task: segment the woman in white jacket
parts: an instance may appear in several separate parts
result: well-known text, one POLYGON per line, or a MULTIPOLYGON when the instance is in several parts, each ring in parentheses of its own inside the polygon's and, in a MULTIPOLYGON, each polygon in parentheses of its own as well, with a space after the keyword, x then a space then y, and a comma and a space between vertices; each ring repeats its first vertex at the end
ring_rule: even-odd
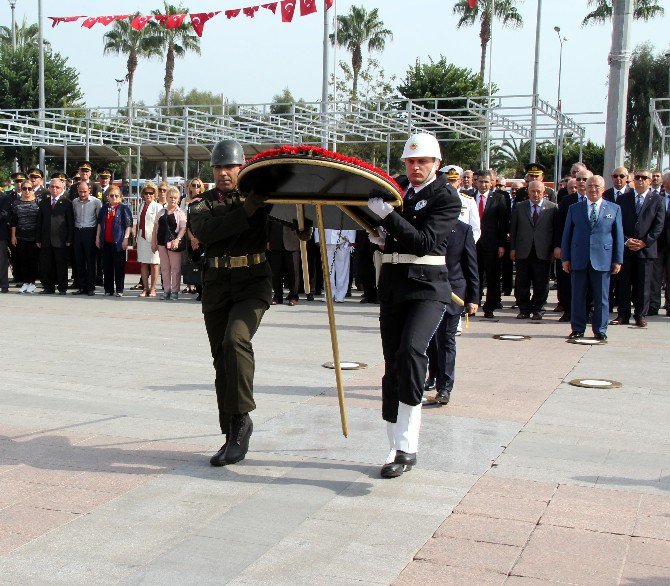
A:
POLYGON ((141 274, 143 290, 139 297, 156 297, 156 283, 158 276, 160 259, 158 253, 152 251, 151 241, 157 214, 163 208, 155 201, 157 190, 153 183, 147 182, 140 192, 145 202, 138 216, 136 228, 137 240, 137 258, 141 265, 141 274))

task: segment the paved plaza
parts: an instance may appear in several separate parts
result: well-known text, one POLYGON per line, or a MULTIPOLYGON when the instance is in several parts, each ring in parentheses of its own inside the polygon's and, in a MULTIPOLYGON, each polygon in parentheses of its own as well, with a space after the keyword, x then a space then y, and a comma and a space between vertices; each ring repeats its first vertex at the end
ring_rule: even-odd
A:
POLYGON ((516 320, 510 297, 495 320, 473 319, 458 341, 457 383, 448 407, 424 407, 418 466, 398 479, 381 480, 378 469, 389 451, 380 411, 381 350, 376 306, 359 304, 357 297, 335 307, 342 358, 367 363, 366 369, 344 372, 350 437, 341 434, 333 371, 321 367, 331 356, 325 303, 316 302, 270 308, 255 339, 257 406, 250 452, 243 463, 225 468, 210 468, 208 458, 221 445, 213 387, 213 370, 199 304, 189 299, 168 303, 127 293, 123 299, 18 295, 0 295, 3 367, 0 379, 0 583, 5 584, 226 584, 247 585, 452 584, 533 585, 552 584, 661 586, 670 584, 670 321, 665 316, 649 318, 649 328, 610 327, 608 344, 589 348, 564 342, 570 328, 549 311, 542 323, 516 320), (597 390, 569 386, 570 379, 600 377, 622 382, 620 389, 597 390), (527 341, 501 341, 491 336, 504 333, 532 336, 527 341))

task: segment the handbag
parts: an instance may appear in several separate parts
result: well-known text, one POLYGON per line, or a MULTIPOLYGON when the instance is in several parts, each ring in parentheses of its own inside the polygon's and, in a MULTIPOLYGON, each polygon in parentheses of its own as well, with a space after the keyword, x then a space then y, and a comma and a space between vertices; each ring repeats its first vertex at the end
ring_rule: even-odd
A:
MULTIPOLYGON (((173 231, 167 221, 167 212, 162 215, 160 219, 164 221, 166 225, 168 238, 167 237, 168 244, 178 238, 178 234, 173 231)), ((169 248, 167 249, 175 252, 182 252, 186 250, 187 240, 186 238, 182 238, 179 242, 178 247, 169 248)))

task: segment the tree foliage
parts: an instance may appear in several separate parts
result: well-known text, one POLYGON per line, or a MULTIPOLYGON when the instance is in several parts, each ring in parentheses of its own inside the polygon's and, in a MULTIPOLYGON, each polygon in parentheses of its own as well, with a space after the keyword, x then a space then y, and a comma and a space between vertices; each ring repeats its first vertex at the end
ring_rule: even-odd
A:
POLYGON ((504 26, 519 27, 523 26, 523 19, 516 7, 516 0, 477 0, 474 8, 470 8, 469 0, 458 0, 453 7, 453 14, 461 16, 457 23, 457 28, 468 26, 474 27, 478 19, 480 23, 480 29, 479 33, 481 49, 480 64, 480 70, 479 74, 482 80, 484 79, 487 45, 490 41, 493 16, 502 22, 504 26))
MULTIPOLYGON (((446 57, 441 55, 437 63, 430 58, 428 63, 422 63, 417 59, 416 63, 408 69, 402 82, 397 89, 404 97, 415 100, 430 98, 476 97, 486 95, 488 91, 480 76, 468 68, 463 68, 447 62, 446 57)), ((481 145, 479 140, 466 139, 452 132, 442 132, 437 135, 438 139, 445 142, 441 145, 445 162, 471 168, 479 168, 481 145)), ((448 115, 466 114, 465 110, 458 110, 459 106, 465 108, 465 100, 461 103, 454 101, 438 101, 435 106, 439 109, 456 109, 448 115)), ((497 88, 493 87, 491 91, 495 92, 497 88)))
MULTIPOLYGON (((602 24, 611 19, 613 10, 612 5, 612 0, 587 0, 588 5, 595 8, 586 15, 582 22, 582 27, 593 23, 602 24)), ((656 17, 662 17, 665 11, 663 7, 659 6, 658 0, 634 0, 634 7, 633 18, 637 20, 642 20, 646 21, 656 17)))
MULTIPOLYGON (((17 48, 26 45, 30 45, 35 47, 39 47, 39 28, 37 23, 28 24, 25 16, 20 25, 15 23, 15 36, 17 48)), ((0 26, 0 46, 6 46, 11 48, 12 44, 12 31, 11 26, 0 26)), ((45 46, 49 45, 49 41, 43 40, 45 46)))
MULTIPOLYGON (((636 47, 633 53, 629 74, 628 100, 626 124, 626 149, 630 155, 632 166, 646 166, 648 154, 649 128, 649 109, 650 99, 667 97, 668 86, 670 82, 668 78, 670 65, 670 57, 662 54, 653 54, 654 46, 649 42, 636 47)), ((660 140, 656 134, 657 139, 654 145, 654 150, 660 149, 660 140)), ((670 123, 667 119, 664 123, 670 123)))
POLYGON ((337 15, 337 30, 336 35, 331 35, 331 41, 344 48, 352 54, 352 93, 353 99, 357 99, 358 87, 358 79, 363 63, 362 49, 365 45, 368 51, 383 51, 387 41, 394 39, 391 31, 385 28, 383 22, 379 20, 378 9, 374 9, 369 12, 363 7, 351 6, 350 12, 345 15, 337 15))

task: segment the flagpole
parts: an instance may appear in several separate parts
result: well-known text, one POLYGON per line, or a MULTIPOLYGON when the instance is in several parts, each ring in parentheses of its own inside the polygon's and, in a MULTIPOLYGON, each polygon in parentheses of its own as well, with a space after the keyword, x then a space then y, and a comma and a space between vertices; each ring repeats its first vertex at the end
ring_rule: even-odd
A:
POLYGON ((329 34, 329 18, 326 0, 323 3, 324 18, 323 29, 323 45, 322 68, 322 88, 321 105, 322 129, 321 146, 328 150, 328 83, 329 71, 328 67, 330 35, 329 34))

